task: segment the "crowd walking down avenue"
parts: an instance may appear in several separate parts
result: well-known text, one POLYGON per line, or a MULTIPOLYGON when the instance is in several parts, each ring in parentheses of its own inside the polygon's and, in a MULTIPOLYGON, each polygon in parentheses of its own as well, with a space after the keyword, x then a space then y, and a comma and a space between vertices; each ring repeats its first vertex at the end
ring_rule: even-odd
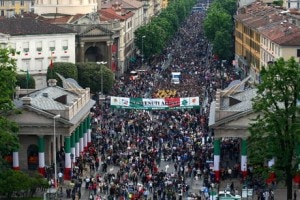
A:
MULTIPOLYGON (((76 159, 72 171, 72 181, 63 183, 61 191, 61 199, 123 199, 127 200, 132 199, 170 200, 183 199, 215 199, 214 194, 223 189, 215 180, 215 175, 213 169, 213 138, 208 126, 209 107, 217 89, 226 87, 233 80, 238 79, 237 75, 225 62, 223 66, 213 57, 211 47, 205 38, 202 24, 205 16, 205 12, 192 12, 163 53, 147 63, 140 63, 143 67, 143 71, 138 74, 138 78, 133 79, 126 75, 118 79, 115 84, 109 96, 150 98, 185 97, 199 97, 201 109, 152 110, 111 109, 109 101, 98 102, 91 111, 92 123, 92 144, 86 152, 76 159), (181 73, 180 84, 171 83, 171 73, 175 71, 181 73)), ((240 176, 239 165, 239 146, 237 140, 230 138, 222 141, 223 148, 229 150, 222 153, 222 157, 227 158, 227 162, 221 162, 221 175, 222 181, 227 180, 229 184, 227 189, 236 192, 236 187, 232 180, 240 176)))

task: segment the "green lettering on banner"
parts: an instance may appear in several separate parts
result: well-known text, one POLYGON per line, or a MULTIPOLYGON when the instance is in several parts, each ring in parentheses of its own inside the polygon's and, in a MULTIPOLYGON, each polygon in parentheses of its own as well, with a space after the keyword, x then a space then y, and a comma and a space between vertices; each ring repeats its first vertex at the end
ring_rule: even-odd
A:
POLYGON ((129 107, 131 107, 131 109, 135 109, 133 108, 139 109, 143 109, 144 107, 143 103, 143 99, 141 98, 130 98, 129 107))
POLYGON ((163 110, 184 109, 198 109, 200 108, 199 97, 189 97, 174 99, 176 98, 160 98, 156 99, 144 98, 137 98, 115 97, 111 97, 111 102, 110 106, 113 108, 120 109, 124 109, 145 110, 163 110))

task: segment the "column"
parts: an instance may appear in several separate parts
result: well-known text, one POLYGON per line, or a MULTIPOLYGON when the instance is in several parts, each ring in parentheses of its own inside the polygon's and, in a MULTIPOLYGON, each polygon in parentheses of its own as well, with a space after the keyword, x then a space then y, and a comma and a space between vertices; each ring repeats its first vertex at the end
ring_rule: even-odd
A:
POLYGON ((71 141, 70 137, 67 136, 64 138, 65 142, 65 162, 64 179, 66 180, 70 180, 71 178, 71 160, 70 156, 71 152, 71 141))
POLYGON ((80 142, 79 135, 79 127, 77 127, 75 133, 75 157, 79 157, 80 155, 80 149, 79 140, 80 142))
POLYGON ((88 119, 88 128, 87 126, 88 130, 88 146, 90 146, 92 144, 91 139, 91 131, 92 133, 91 126, 91 118, 89 114, 88 119))
POLYGON ((83 123, 80 124, 79 133, 79 150, 81 154, 84 150, 83 137, 83 130, 84 132, 83 128, 84 130, 83 125, 83 123))
POLYGON ((20 169, 19 162, 19 154, 17 150, 14 150, 13 153, 13 169, 15 170, 19 170, 20 169))
POLYGON ((246 178, 247 174, 247 141, 246 139, 242 139, 241 142, 241 171, 243 178, 246 178))
POLYGON ((44 177, 46 176, 45 165, 45 145, 44 136, 38 136, 38 148, 39 154, 38 152, 39 164, 39 170, 38 168, 39 173, 43 175, 44 177))
POLYGON ((75 139, 76 135, 75 131, 74 131, 71 136, 71 152, 74 156, 73 160, 71 160, 71 163, 75 163, 76 152, 75 149, 75 139))
POLYGON ((87 136, 88 132, 87 134, 87 118, 86 118, 83 123, 84 127, 83 125, 84 129, 84 133, 83 131, 84 137, 84 151, 88 151, 87 136))
POLYGON ((80 62, 84 62, 84 49, 85 43, 84 42, 80 42, 80 48, 79 53, 80 51, 79 60, 80 62))
POLYGON ((215 138, 214 141, 214 167, 215 177, 215 181, 218 182, 220 181, 220 138, 215 138))
POLYGON ((111 41, 108 41, 106 42, 107 46, 107 59, 108 57, 107 64, 109 69, 112 69, 112 51, 111 53, 112 49, 111 47, 112 43, 111 41))

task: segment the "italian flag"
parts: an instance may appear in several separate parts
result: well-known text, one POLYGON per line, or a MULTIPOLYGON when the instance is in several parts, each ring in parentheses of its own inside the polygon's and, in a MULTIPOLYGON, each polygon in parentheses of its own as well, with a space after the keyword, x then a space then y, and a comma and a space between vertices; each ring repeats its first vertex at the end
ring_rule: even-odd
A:
POLYGON ((241 172, 244 179, 247 175, 247 141, 246 139, 242 139, 241 144, 241 155, 242 153, 241 158, 241 172))
POLYGON ((215 139, 214 142, 214 167, 215 177, 215 181, 218 182, 220 181, 220 139, 215 139))

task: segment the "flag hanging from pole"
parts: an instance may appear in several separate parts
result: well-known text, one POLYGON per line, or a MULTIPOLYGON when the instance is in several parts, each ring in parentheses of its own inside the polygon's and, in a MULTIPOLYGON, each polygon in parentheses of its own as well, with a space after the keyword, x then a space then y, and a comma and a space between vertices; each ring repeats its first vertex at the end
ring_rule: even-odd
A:
POLYGON ((53 70, 54 68, 53 62, 51 57, 50 64, 50 69, 53 70))

